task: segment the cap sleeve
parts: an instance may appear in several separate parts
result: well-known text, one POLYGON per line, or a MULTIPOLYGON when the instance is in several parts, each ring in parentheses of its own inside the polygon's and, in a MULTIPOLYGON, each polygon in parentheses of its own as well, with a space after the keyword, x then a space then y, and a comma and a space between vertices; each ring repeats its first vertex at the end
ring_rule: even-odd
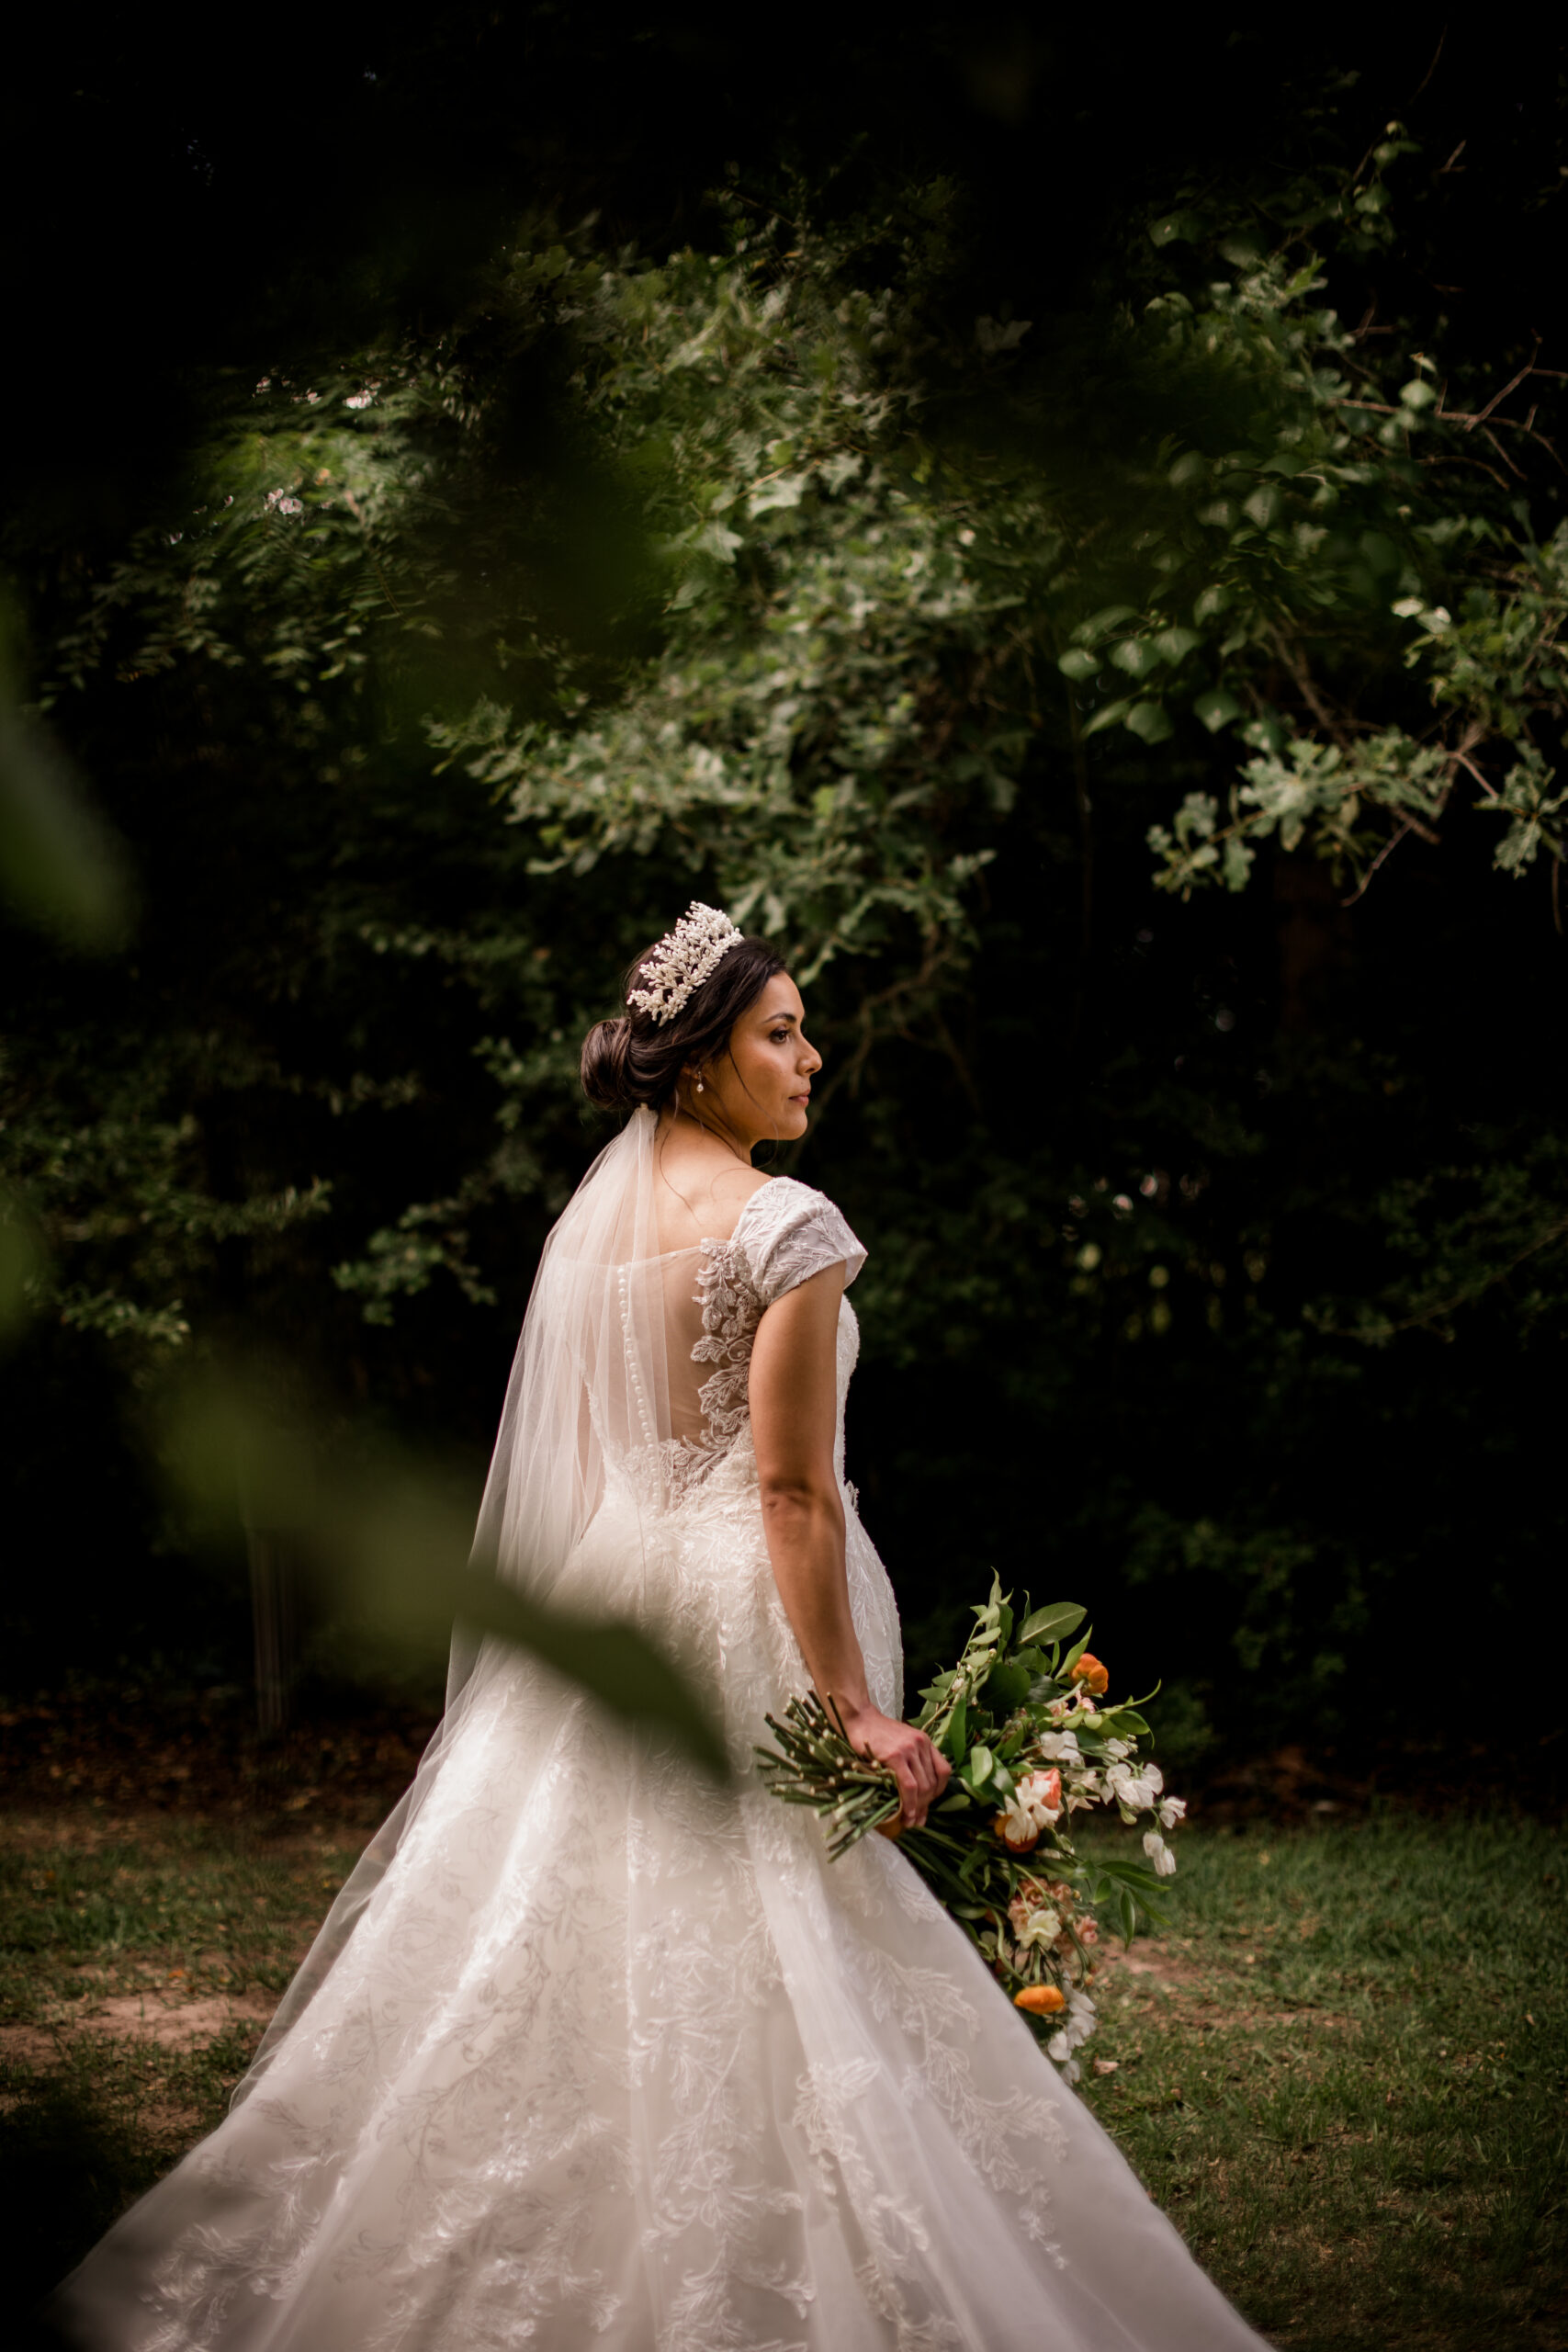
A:
POLYGON ((855 1279, 867 1255, 840 1212, 824 1194, 792 1179, 779 1177, 761 1186, 748 1203, 732 1238, 744 1252, 757 1295, 764 1307, 829 1265, 843 1264, 846 1286, 855 1279))

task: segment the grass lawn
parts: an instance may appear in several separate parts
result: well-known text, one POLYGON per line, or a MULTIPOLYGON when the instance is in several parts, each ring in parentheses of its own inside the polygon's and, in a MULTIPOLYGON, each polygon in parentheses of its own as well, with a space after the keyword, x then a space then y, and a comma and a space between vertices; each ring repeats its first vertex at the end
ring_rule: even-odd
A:
POLYGON ((1104 1970, 1100 2029, 1087 2049, 1085 2095, 1204 2263, 1264 2334, 1295 2352, 1552 2347, 1568 2345, 1568 2274, 1563 2234, 1568 1967, 1565 1842, 1561 1831, 1521 1823, 1426 1822, 1397 1816, 1311 1831, 1182 1832, 1169 1928, 1104 1970))
MULTIPOLYGON (((1084 2093, 1207 2266, 1263 2332, 1294 2352, 1568 2348, 1568 2274, 1562 2233, 1568 1908, 1562 1833, 1530 1824, 1425 1823, 1398 1817, 1308 1831, 1183 1831, 1168 1929, 1105 1964, 1084 2093)), ((65 2267, 121 2205, 215 2121, 276 1998, 358 1847, 359 1835, 64 1810, 9 1818, 0 1870, 0 2211, 17 2234, 4 2273, 25 2302, 65 2267)))
POLYGON ((5 1819, 0 1849, 0 2223, 13 2236, 1 2272, 23 2310, 74 2261, 121 2208, 219 2120, 269 2015, 363 1840, 321 1828, 260 1837, 250 1826, 154 1815, 122 1820, 55 1810, 5 1819))

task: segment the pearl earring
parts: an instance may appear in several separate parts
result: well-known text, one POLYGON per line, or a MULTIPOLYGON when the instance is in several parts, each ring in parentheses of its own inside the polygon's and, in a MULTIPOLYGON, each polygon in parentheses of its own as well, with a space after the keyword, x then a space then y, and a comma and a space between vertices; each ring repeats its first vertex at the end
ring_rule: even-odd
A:
POLYGON ((705 1090, 703 1081, 699 1076, 696 1082, 695 1089, 695 1092, 699 1095, 703 1093, 705 1090))

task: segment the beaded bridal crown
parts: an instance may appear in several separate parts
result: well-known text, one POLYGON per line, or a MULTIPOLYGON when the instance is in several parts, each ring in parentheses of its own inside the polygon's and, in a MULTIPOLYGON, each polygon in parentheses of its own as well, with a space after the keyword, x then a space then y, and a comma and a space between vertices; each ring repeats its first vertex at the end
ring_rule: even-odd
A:
POLYGON ((696 988, 709 978, 727 953, 742 940, 743 934, 725 912, 694 900, 671 932, 665 934, 651 956, 637 967, 649 985, 628 992, 626 1005, 646 1012, 657 1025, 662 1025, 680 1012, 696 988))

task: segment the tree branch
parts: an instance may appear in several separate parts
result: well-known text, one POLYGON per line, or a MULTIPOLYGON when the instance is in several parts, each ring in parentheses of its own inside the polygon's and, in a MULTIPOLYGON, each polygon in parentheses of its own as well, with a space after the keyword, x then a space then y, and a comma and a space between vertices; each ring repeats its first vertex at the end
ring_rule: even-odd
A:
POLYGON ((1340 901, 1341 908, 1347 910, 1356 904, 1365 893, 1377 872, 1394 849, 1415 829, 1414 820, 1407 819, 1385 843, 1373 861, 1357 889, 1348 897, 1340 901))
POLYGON ((1446 1316, 1484 1294, 1488 1289, 1504 1281, 1530 1257, 1568 1237, 1568 1216, 1552 1224, 1504 1265, 1446 1300, 1435 1304, 1404 1319, 1352 1331, 1337 1326, 1324 1327, 1325 1336, 1355 1338, 1369 1342, 1384 1340, 1411 1329, 1428 1327, 1436 1317, 1446 1316))

